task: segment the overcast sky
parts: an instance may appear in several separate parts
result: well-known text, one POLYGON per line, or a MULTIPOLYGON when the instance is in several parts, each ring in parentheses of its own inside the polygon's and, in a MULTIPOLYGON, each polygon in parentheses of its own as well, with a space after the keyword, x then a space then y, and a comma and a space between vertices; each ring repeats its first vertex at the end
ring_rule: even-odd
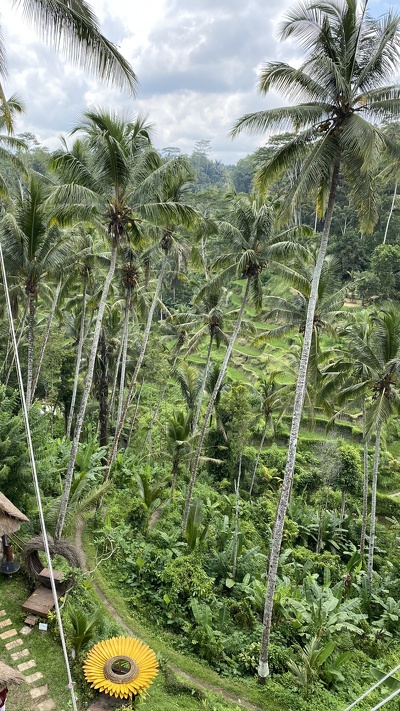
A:
MULTIPOLYGON (((8 55, 9 78, 6 84, 6 93, 19 92, 26 105, 26 114, 17 127, 17 131, 31 131, 43 143, 52 148, 57 147, 59 134, 68 132, 85 109, 96 107, 119 109, 129 116, 145 110, 156 127, 154 142, 158 149, 174 146, 190 154, 197 140, 210 140, 211 157, 233 164, 263 143, 262 138, 244 135, 231 142, 227 136, 235 120, 245 113, 283 103, 279 96, 260 97, 256 92, 257 72, 262 62, 274 59, 295 63, 299 61, 298 47, 290 42, 279 43, 276 38, 278 23, 286 9, 293 5, 293 0, 148 0, 144 3, 133 0, 92 0, 91 4, 100 21, 103 33, 116 44, 132 65, 140 81, 136 98, 98 83, 69 64, 44 44, 11 5, 11 0, 1 0, 0 17, 8 55)), ((391 3, 380 0, 370 0, 370 10, 376 17, 391 6, 400 10, 400 0, 391 3)))

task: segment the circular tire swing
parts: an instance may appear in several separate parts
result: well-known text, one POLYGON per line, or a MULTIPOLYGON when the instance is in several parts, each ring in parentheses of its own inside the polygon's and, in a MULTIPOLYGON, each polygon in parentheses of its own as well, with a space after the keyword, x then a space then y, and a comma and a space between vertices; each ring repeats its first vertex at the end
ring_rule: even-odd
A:
MULTIPOLYGON (((38 535, 30 540, 24 547, 24 559, 26 571, 30 578, 50 589, 51 585, 50 579, 41 575, 44 567, 38 552, 45 552, 44 542, 42 535, 38 535)), ((81 569, 82 566, 80 557, 76 548, 66 540, 54 541, 52 537, 48 536, 47 539, 51 557, 53 560, 56 555, 60 556, 66 560, 70 568, 77 568, 81 569)), ((62 580, 55 579, 57 589, 67 589, 73 582, 73 576, 70 575, 67 579, 65 576, 62 580)))
POLYGON ((155 653, 150 647, 136 638, 120 636, 98 642, 89 652, 83 666, 85 678, 91 687, 117 698, 134 700, 149 687, 158 672, 158 665, 155 653))

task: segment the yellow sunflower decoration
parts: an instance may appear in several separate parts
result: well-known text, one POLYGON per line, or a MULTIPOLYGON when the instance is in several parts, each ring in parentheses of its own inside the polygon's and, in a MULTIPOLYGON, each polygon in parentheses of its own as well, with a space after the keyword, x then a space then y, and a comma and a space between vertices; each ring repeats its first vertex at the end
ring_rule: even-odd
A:
POLYGON ((121 636, 99 642, 90 650, 83 665, 85 677, 91 687, 115 697, 127 699, 139 694, 149 687, 158 672, 158 665, 154 651, 147 645, 135 638, 121 636))

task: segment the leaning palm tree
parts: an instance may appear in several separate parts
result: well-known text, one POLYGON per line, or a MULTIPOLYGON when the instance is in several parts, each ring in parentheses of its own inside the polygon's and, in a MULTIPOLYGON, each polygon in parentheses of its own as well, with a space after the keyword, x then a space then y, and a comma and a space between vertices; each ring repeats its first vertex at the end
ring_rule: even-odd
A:
POLYGON ((236 135, 245 130, 253 132, 289 128, 297 130, 295 137, 277 150, 273 157, 260 167, 256 178, 258 185, 264 188, 283 173, 296 173, 296 178, 283 203, 282 210, 288 216, 306 195, 316 194, 319 214, 324 217, 324 225, 310 293, 304 339, 297 382, 286 469, 275 521, 269 568, 258 676, 259 683, 264 683, 269 674, 268 653, 278 562, 282 541, 284 520, 291 490, 306 380, 320 276, 327 248, 340 170, 350 186, 349 197, 359 214, 362 232, 370 231, 377 218, 373 181, 373 169, 380 153, 385 149, 393 153, 398 153, 389 137, 369 121, 374 118, 379 121, 397 116, 400 112, 400 87, 389 84, 400 55, 400 18, 389 13, 377 21, 367 14, 367 0, 331 0, 315 2, 309 0, 296 5, 288 14, 281 27, 281 38, 297 38, 306 52, 306 59, 298 69, 281 62, 268 62, 262 69, 259 84, 260 91, 265 94, 271 89, 281 91, 289 101, 298 100, 298 104, 249 114, 238 120, 231 134, 236 135))
POLYGON ((232 223, 221 223, 220 228, 221 232, 230 239, 231 251, 214 261, 214 268, 223 267, 223 271, 218 275, 217 283, 221 281, 228 276, 234 275, 239 279, 245 279, 245 286, 233 331, 230 337, 216 382, 207 407, 199 433, 196 449, 193 459, 190 478, 182 523, 182 535, 185 534, 202 449, 206 434, 209 419, 228 367, 229 360, 241 327, 246 307, 250 298, 256 308, 260 310, 262 302, 262 286, 260 276, 267 263, 267 246, 271 240, 272 218, 271 209, 266 205, 249 198, 236 199, 233 205, 232 223))
POLYGON ((105 219, 111 246, 111 256, 99 303, 80 407, 77 416, 71 450, 55 534, 57 539, 61 536, 66 513, 80 437, 92 384, 96 357, 107 299, 116 267, 118 247, 129 232, 138 242, 142 234, 136 223, 131 208, 127 202, 133 170, 146 171, 142 164, 143 154, 148 158, 146 166, 148 172, 154 164, 155 156, 150 147, 149 127, 143 117, 127 122, 112 114, 87 112, 83 121, 74 128, 73 132, 82 131, 84 139, 76 141, 71 151, 64 140, 62 150, 56 151, 53 157, 53 165, 65 182, 54 191, 53 200, 57 204, 60 218, 65 219, 79 207, 82 218, 105 219))
POLYGON ((22 281, 28 304, 28 348, 26 394, 27 407, 31 405, 34 392, 33 358, 36 329, 36 310, 39 286, 45 275, 61 277, 62 271, 72 263, 74 250, 71 249, 71 240, 54 222, 54 211, 48 206, 49 186, 48 182, 40 176, 32 174, 27 185, 21 187, 14 201, 14 211, 5 215, 0 226, 0 237, 7 269, 12 279, 22 281))

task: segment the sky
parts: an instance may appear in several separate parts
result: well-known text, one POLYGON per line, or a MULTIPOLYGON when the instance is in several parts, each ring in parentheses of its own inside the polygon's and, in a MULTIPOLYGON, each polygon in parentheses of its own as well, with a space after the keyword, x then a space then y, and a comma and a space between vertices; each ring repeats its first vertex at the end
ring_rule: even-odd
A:
MULTIPOLYGON (((135 97, 97 81, 72 65, 43 43, 10 0, 1 0, 0 20, 7 53, 8 77, 5 86, 7 96, 17 92, 24 100, 26 112, 17 125, 17 132, 29 131, 37 136, 39 142, 53 149, 59 145, 59 136, 68 134, 85 110, 96 108, 109 108, 130 116, 146 111, 155 127, 153 142, 157 148, 177 147, 184 153, 191 154, 197 141, 210 141, 210 157, 228 164, 235 163, 264 143, 266 137, 243 134, 233 141, 227 136, 235 121, 245 113, 281 105, 282 99, 273 93, 261 97, 257 92, 258 71, 265 61, 277 60, 299 65, 301 54, 298 46, 291 41, 279 42, 277 36, 279 22, 287 9, 293 5, 293 0, 148 0, 140 3, 136 0, 91 0, 91 5, 100 21, 102 33, 115 43, 132 66, 140 82, 135 97)), ((390 7, 400 11, 400 0, 390 3, 385 0, 369 0, 370 13, 378 17, 390 7)))

